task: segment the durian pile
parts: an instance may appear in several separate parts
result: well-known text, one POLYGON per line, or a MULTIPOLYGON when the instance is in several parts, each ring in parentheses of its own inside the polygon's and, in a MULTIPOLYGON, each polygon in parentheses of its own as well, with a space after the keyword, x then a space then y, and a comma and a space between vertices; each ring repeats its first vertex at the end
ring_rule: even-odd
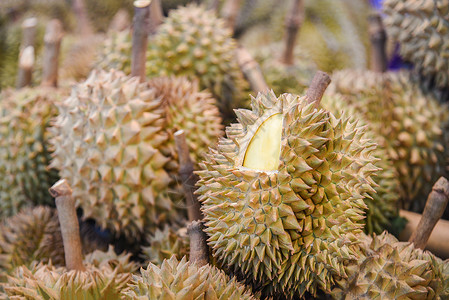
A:
MULTIPOLYGON (((385 0, 382 10, 390 45, 386 57, 395 62, 400 55, 407 67, 400 70, 369 71, 368 63, 376 48, 371 48, 367 17, 376 8, 366 1, 261 0, 183 1, 133 1, 41 0, 32 3, 28 1, 3 1, 0 10, 0 299, 425 299, 449 299, 449 252, 440 258, 404 236, 404 210, 422 214, 438 178, 449 177, 449 108, 442 101, 448 91, 449 0, 385 0), (19 70, 18 57, 23 53, 23 19, 37 18, 32 77, 24 87, 13 89, 24 70, 19 70), (59 18, 63 27, 62 43, 54 49, 44 28, 51 18, 59 18), (116 29, 113 16, 124 11, 135 15, 132 25, 116 29), (138 32, 150 23, 153 27, 141 41, 138 32), (60 57, 50 62, 45 55, 54 50, 60 57), (56 70, 49 86, 48 63, 56 70), (241 49, 250 56, 242 63, 241 49), (141 21, 144 9, 151 19, 141 21), (234 4, 236 10, 223 12, 234 4), (79 29, 83 21, 87 32, 79 29)), ((443 197, 449 197, 447 190, 436 190, 443 197)), ((431 235, 428 246, 435 242, 431 235)))

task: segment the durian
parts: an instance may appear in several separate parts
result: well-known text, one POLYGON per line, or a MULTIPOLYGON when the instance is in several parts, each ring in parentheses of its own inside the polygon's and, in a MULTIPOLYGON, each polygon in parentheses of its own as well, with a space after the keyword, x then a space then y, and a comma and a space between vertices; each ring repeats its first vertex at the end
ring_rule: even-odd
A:
POLYGON ((126 299, 212 299, 229 299, 233 300, 242 299, 255 299, 244 285, 238 283, 235 279, 231 279, 223 272, 214 267, 207 265, 200 267, 193 263, 188 262, 185 257, 179 261, 173 256, 169 260, 165 260, 160 267, 150 263, 146 269, 141 269, 141 276, 134 276, 133 281, 127 290, 123 293, 126 299))
POLYGON ((433 78, 439 87, 449 87, 449 0, 386 0, 383 5, 386 17, 384 23, 390 36, 400 43, 400 53, 403 58, 413 63, 418 71, 422 74, 433 78))
POLYGON ((372 237, 361 236, 360 256, 358 260, 347 265, 347 278, 343 278, 337 282, 337 286, 332 290, 332 296, 336 299, 447 299, 448 274, 444 272, 449 262, 444 262, 429 252, 416 248, 410 243, 400 242, 392 235, 385 232, 381 235, 372 237))
POLYGON ((49 141, 50 135, 47 129, 51 120, 55 115, 57 111, 55 104, 64 93, 64 91, 46 88, 27 88, 17 91, 6 90, 0 94, 0 217, 15 215, 21 207, 40 204, 50 204, 54 203, 47 189, 58 180, 57 170, 48 169, 51 151, 49 141))
POLYGON ((11 273, 14 269, 22 265, 27 266, 31 266, 34 261, 40 261, 46 263, 51 260, 53 264, 59 266, 65 263, 62 239, 57 212, 53 209, 48 207, 39 206, 34 208, 27 208, 16 215, 4 221, 0 228, 0 282, 4 281, 6 275, 11 273))
POLYGON ((169 259, 174 255, 178 260, 185 256, 188 258, 189 250, 189 238, 187 234, 187 229, 184 227, 180 228, 176 228, 166 225, 163 230, 157 229, 154 234, 147 237, 147 246, 142 247, 142 257, 146 263, 150 262, 158 266, 162 264, 164 259, 169 259))
POLYGON ((105 39, 96 64, 96 67, 100 69, 107 70, 113 69, 122 71, 126 74, 131 74, 131 62, 132 40, 132 34, 127 30, 117 32, 113 32, 105 39))
POLYGON ((86 81, 73 88, 71 96, 59 106, 59 114, 52 129, 54 136, 52 143, 55 149, 51 166, 59 170, 60 176, 68 181, 73 190, 73 196, 83 210, 84 218, 93 218, 101 227, 109 229, 117 234, 122 233, 130 238, 136 238, 147 229, 152 230, 156 226, 169 219, 169 213, 175 214, 175 210, 166 190, 171 180, 163 166, 170 160, 158 150, 161 145, 167 142, 167 135, 163 130, 164 123, 162 101, 146 83, 140 83, 137 77, 131 78, 118 71, 100 72, 94 71, 86 81))
POLYGON ((424 202, 434 182, 441 176, 446 175, 446 159, 448 151, 448 137, 446 133, 449 119, 449 111, 445 105, 440 105, 433 97, 423 95, 417 86, 412 83, 406 73, 386 73, 382 74, 368 71, 358 71, 344 70, 334 74, 332 83, 328 90, 329 95, 338 94, 344 97, 345 105, 352 106, 357 113, 362 116, 372 132, 379 136, 378 143, 386 150, 396 169, 399 176, 403 201, 402 208, 421 211, 424 206, 424 202))
POLYGON ((344 270, 340 260, 353 258, 352 247, 357 240, 356 234, 362 231, 365 205, 363 199, 373 192, 375 184, 372 179, 378 169, 371 163, 376 160, 371 153, 376 147, 373 142, 363 137, 365 131, 346 117, 338 118, 324 110, 318 110, 303 97, 286 94, 277 97, 271 92, 252 98, 252 110, 235 110, 239 121, 226 129, 228 139, 221 139, 217 149, 210 151, 202 165, 204 170, 196 172, 200 176, 198 192, 201 201, 211 248, 216 259, 262 288, 268 294, 289 297, 296 295, 303 296, 307 290, 314 295, 318 286, 326 291, 330 290, 335 276, 344 276, 344 270))

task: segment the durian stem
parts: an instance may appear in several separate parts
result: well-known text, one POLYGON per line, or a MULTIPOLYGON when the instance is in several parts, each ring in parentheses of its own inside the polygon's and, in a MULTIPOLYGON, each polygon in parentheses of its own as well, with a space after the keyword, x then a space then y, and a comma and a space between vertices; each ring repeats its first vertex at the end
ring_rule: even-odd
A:
POLYGON ((222 18, 226 21, 227 26, 233 31, 234 31, 236 19, 239 12, 239 9, 242 3, 242 0, 227 0, 223 5, 223 7, 221 13, 222 18))
POLYGON ((152 1, 150 0, 138 0, 134 2, 134 12, 133 27, 132 46, 131 69, 131 75, 139 77, 141 82, 145 81, 145 73, 146 53, 148 38, 149 20, 150 12, 149 8, 152 1))
POLYGON ((190 242, 190 249, 189 258, 190 262, 196 263, 199 266, 203 266, 209 263, 209 249, 207 243, 207 236, 203 230, 205 225, 200 221, 193 221, 187 228, 189 236, 190 242))
POLYGON ((184 192, 186 199, 186 203, 188 215, 190 221, 201 220, 203 216, 200 209, 200 204, 197 199, 196 195, 194 195, 195 185, 198 179, 194 172, 194 166, 191 160, 184 130, 178 130, 174 135, 175 142, 178 154, 179 162, 179 174, 181 178, 184 192))
POLYGON ((294 48, 296 41, 298 32, 303 22, 304 18, 304 4, 303 0, 294 0, 292 8, 286 20, 286 33, 285 46, 282 58, 282 62, 287 65, 293 65, 294 61, 294 48))
POLYGON ((93 33, 92 26, 91 26, 89 18, 88 18, 84 0, 73 0, 72 8, 76 17, 77 28, 76 29, 77 34, 84 35, 89 35, 93 33))
POLYGON ((55 183, 49 190, 50 194, 57 199, 55 199, 61 230, 63 241, 65 256, 66 266, 68 270, 75 270, 84 271, 85 269, 83 264, 81 240, 79 230, 79 225, 76 212, 75 201, 73 197, 71 188, 65 179, 62 179, 55 183))
POLYGON ((149 27, 149 31, 150 35, 151 35, 155 34, 159 26, 159 25, 163 23, 163 17, 164 19, 163 12, 161 2, 161 0, 152 0, 150 6, 150 14, 149 27))
POLYGON ((255 61, 247 50, 241 46, 236 50, 237 61, 242 72, 250 84, 252 90, 257 93, 260 92, 265 92, 269 90, 269 88, 264 78, 259 64, 255 61))
POLYGON ((220 0, 212 0, 210 1, 209 2, 209 3, 207 7, 208 10, 212 10, 213 11, 217 14, 218 14, 219 8, 220 0))
POLYGON ((26 18, 22 24, 22 35, 21 50, 22 50, 30 46, 35 46, 35 41, 37 26, 37 19, 33 17, 31 18, 26 18))
POLYGON ((331 80, 330 76, 326 73, 321 71, 317 71, 306 93, 307 103, 315 103, 315 107, 319 107, 320 103, 321 100, 325 91, 329 84, 330 84, 331 80))
POLYGON ((130 22, 130 17, 128 13, 125 9, 120 9, 115 15, 111 22, 109 27, 108 30, 112 32, 120 32, 125 30, 129 28, 131 23, 130 22))
POLYGON ((19 59, 19 69, 16 86, 17 89, 30 85, 32 80, 32 74, 34 63, 34 47, 32 46, 28 46, 22 51, 21 51, 19 59))
POLYGON ((46 31, 44 38, 44 43, 43 72, 42 86, 48 86, 57 87, 58 73, 58 67, 60 48, 62 38, 63 34, 63 28, 61 23, 58 19, 53 19, 47 24, 46 31))
POLYGON ((409 241, 415 244, 415 247, 419 248, 424 249, 426 245, 434 227, 443 214, 448 203, 449 199, 449 182, 445 177, 440 177, 433 187, 431 192, 428 197, 425 208, 418 226, 410 238, 409 241))
POLYGON ((371 69, 376 72, 382 73, 387 70, 387 62, 386 45, 387 37, 386 32, 383 25, 381 16, 377 13, 373 13, 369 18, 369 32, 371 44, 371 69))

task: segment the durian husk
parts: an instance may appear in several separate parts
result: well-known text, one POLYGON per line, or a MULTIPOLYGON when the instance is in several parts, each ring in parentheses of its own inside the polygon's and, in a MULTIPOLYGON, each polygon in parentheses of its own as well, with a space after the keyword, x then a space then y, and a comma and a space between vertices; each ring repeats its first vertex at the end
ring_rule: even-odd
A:
POLYGON ((375 159, 372 154, 376 146, 372 141, 364 138, 364 130, 346 117, 339 118, 324 110, 316 110, 313 104, 307 105, 304 97, 285 94, 278 97, 271 92, 252 99, 252 110, 236 110, 239 123, 227 127, 227 138, 220 140, 217 150, 211 149, 202 166, 203 170, 196 173, 200 176, 198 192, 201 201, 209 244, 216 259, 269 296, 278 297, 303 296, 307 291, 315 295, 318 287, 330 292, 335 276, 346 276, 341 261, 353 257, 353 248, 357 241, 356 233, 362 232, 365 206, 363 199, 374 193, 375 184, 372 178, 379 169, 372 164, 375 159), (279 114, 283 117, 280 156, 277 169, 264 171, 242 167, 248 145, 261 125, 269 118, 279 114))
POLYGON ((83 209, 83 218, 93 218, 100 227, 106 228, 117 235, 123 234, 130 239, 138 239, 143 232, 152 230, 175 217, 177 211, 170 199, 167 190, 171 180, 164 167, 169 160, 158 149, 167 142, 168 135, 163 130, 164 122, 161 101, 147 83, 139 83, 138 77, 131 78, 118 71, 94 71, 86 81, 74 87, 71 95, 59 107, 59 114, 52 128, 54 136, 51 142, 55 149, 51 166, 59 170, 60 176, 69 182, 78 206, 83 209))
POLYGON ((438 87, 449 87, 449 57, 447 54, 449 50, 449 2, 446 0, 423 0, 419 1, 415 0, 388 0, 383 3, 385 18, 384 22, 390 37, 400 43, 400 53, 403 58, 413 63, 415 68, 422 74, 434 79, 438 87))
POLYGON ((232 300, 243 299, 256 299, 245 286, 238 282, 234 279, 230 279, 224 272, 207 264, 200 267, 194 263, 188 262, 185 257, 178 261, 175 256, 165 260, 160 267, 150 263, 146 269, 141 269, 141 276, 134 276, 133 281, 123 293, 126 299, 184 299, 188 298, 193 299, 228 299, 232 300))
POLYGON ((57 170, 49 169, 51 149, 49 141, 51 135, 47 130, 51 120, 57 113, 56 104, 66 91, 49 88, 39 87, 37 88, 25 88, 17 91, 9 90, 3 91, 0 95, 0 203, 0 217, 14 216, 22 207, 43 204, 54 205, 54 201, 47 190, 58 180, 57 170))
POLYGON ((34 261, 39 261, 45 263, 51 261, 56 266, 64 265, 65 261, 62 238, 60 230, 58 216, 56 210, 48 207, 39 206, 34 208, 26 208, 16 215, 5 220, 0 226, 0 282, 4 282, 7 274, 11 274, 18 266, 31 266, 34 261))
POLYGON ((385 232, 378 236, 371 237, 361 235, 360 251, 359 252, 360 258, 346 265, 348 277, 338 281, 331 295, 336 299, 447 299, 449 276, 445 271, 448 267, 449 261, 443 261, 429 252, 414 247, 413 243, 400 242, 390 234, 385 232))
POLYGON ((428 195, 434 182, 441 176, 447 176, 447 162, 449 141, 447 131, 449 119, 449 112, 446 105, 442 105, 429 95, 424 95, 417 86, 410 79, 410 75, 404 72, 382 74, 368 71, 357 71, 345 70, 334 73, 332 83, 327 91, 329 95, 338 94, 342 96, 346 105, 352 106, 355 111, 364 118, 365 122, 374 133, 379 136, 378 142, 387 152, 397 171, 401 185, 402 207, 420 212, 423 208, 428 195))
POLYGON ((113 69, 121 71, 128 75, 131 73, 131 63, 132 41, 132 36, 130 30, 122 30, 124 31, 110 33, 103 43, 102 48, 99 53, 97 60, 95 64, 97 69, 108 70, 113 69))

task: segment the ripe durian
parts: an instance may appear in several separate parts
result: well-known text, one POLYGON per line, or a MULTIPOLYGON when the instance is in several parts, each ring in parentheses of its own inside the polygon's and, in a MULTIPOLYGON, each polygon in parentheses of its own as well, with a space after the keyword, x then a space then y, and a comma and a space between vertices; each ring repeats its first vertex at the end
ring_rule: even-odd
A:
POLYGON ((360 244, 359 259, 347 265, 347 277, 337 281, 337 285, 332 292, 332 296, 336 299, 446 299, 449 295, 447 291, 449 276, 444 271, 449 264, 448 260, 444 262, 429 252, 416 248, 410 243, 400 242, 392 235, 385 232, 381 235, 372 237, 360 235, 362 242, 360 244))
MULTIPOLYGON (((365 225, 365 232, 370 233, 374 232, 379 234, 392 226, 392 221, 398 217, 398 206, 400 198, 400 184, 396 170, 386 150, 380 146, 372 153, 378 160, 373 164, 381 169, 372 178, 377 185, 374 187, 375 193, 371 192, 368 193, 370 197, 366 197, 364 201, 367 206, 365 225)), ((322 107, 328 110, 338 117, 343 111, 352 117, 354 121, 357 121, 359 125, 365 125, 363 116, 359 115, 352 106, 347 105, 342 97, 338 95, 329 96, 325 95, 321 102, 322 107)), ((373 132, 367 131, 366 136, 375 141, 380 138, 373 132)))
POLYGON ((169 15, 158 28, 157 32, 149 42, 148 46, 146 70, 149 77, 155 77, 175 75, 180 76, 186 76, 190 79, 199 78, 200 88, 208 88, 219 101, 220 107, 225 114, 229 113, 230 107, 237 107, 243 99, 243 93, 248 86, 240 70, 235 57, 237 44, 232 38, 230 29, 226 27, 223 20, 216 17, 213 11, 208 10, 204 7, 192 4, 170 11, 169 15))
POLYGON ((339 118, 324 110, 318 110, 303 97, 286 94, 277 97, 271 92, 252 98, 252 110, 235 110, 239 121, 226 129, 228 139, 221 139, 217 149, 210 151, 202 165, 204 170, 197 172, 200 178, 197 192, 201 201, 211 248, 215 258, 264 289, 266 293, 274 295, 279 294, 289 297, 296 295, 302 296, 307 291, 315 293, 318 286, 326 291, 330 291, 335 275, 344 276, 343 264, 338 261, 352 257, 352 244, 357 241, 356 234, 362 231, 365 205, 363 199, 369 195, 375 185, 371 177, 379 170, 371 162, 376 161, 371 153, 376 147, 374 143, 364 137, 364 130, 345 117, 339 118))
POLYGON ((147 237, 147 242, 148 246, 142 247, 142 257, 145 261, 145 263, 151 262, 153 264, 160 266, 163 262, 164 259, 169 259, 174 255, 178 260, 185 256, 188 258, 189 252, 189 238, 187 234, 187 229, 184 227, 177 229, 167 225, 162 229, 164 230, 157 229, 154 234, 147 237))
POLYGON ((48 191, 49 187, 58 180, 57 171, 49 168, 51 150, 49 142, 50 135, 47 129, 51 120, 56 114, 57 110, 55 104, 64 92, 47 88, 26 88, 18 91, 7 90, 0 94, 0 217, 6 217, 16 214, 21 207, 42 204, 52 205, 53 201, 48 191))
POLYGON ((446 132, 449 120, 449 111, 445 105, 441 105, 433 98, 422 94, 417 86, 412 83, 409 76, 405 73, 386 73, 382 74, 368 71, 354 71, 347 70, 338 72, 333 75, 333 81, 328 89, 329 95, 340 94, 343 98, 346 105, 352 106, 357 113, 362 116, 373 133, 381 137, 376 141, 386 150, 396 169, 400 179, 403 204, 403 208, 421 211, 424 206, 424 202, 436 179, 447 174, 446 161, 448 150, 448 137, 446 132))
POLYGON ((424 75, 434 78, 438 87, 449 87, 449 1, 445 0, 384 0, 385 25, 391 37, 400 43, 400 54, 407 60, 413 63, 418 71, 424 75))
POLYGON ((51 260, 57 266, 64 265, 65 260, 62 239, 57 212, 53 209, 48 207, 39 206, 34 208, 27 208, 11 218, 6 219, 0 227, 0 282, 5 281, 5 276, 21 265, 30 266, 33 261, 40 261, 45 263, 51 260))
POLYGON ((141 276, 134 276, 133 282, 129 284, 129 288, 123 292, 126 299, 212 299, 229 299, 233 300, 242 299, 255 299, 244 285, 241 284, 234 279, 231 280, 225 273, 214 267, 207 265, 200 267, 194 263, 188 262, 185 257, 179 262, 173 255, 169 260, 165 260, 160 267, 150 263, 146 269, 141 269, 141 276))
POLYGON ((163 131, 164 121, 161 101, 147 83, 140 83, 137 77, 129 77, 120 72, 93 71, 86 81, 74 87, 71 95, 59 107, 59 114, 51 129, 55 137, 51 142, 54 147, 53 160, 51 166, 59 170, 60 176, 68 181, 73 190, 73 196, 81 208, 85 219, 92 218, 102 227, 108 229, 117 234, 122 233, 131 238, 138 238, 144 230, 151 229, 169 219, 169 213, 176 214, 172 203, 166 191, 171 180, 163 166, 170 160, 158 150, 167 140, 167 134, 163 131))

